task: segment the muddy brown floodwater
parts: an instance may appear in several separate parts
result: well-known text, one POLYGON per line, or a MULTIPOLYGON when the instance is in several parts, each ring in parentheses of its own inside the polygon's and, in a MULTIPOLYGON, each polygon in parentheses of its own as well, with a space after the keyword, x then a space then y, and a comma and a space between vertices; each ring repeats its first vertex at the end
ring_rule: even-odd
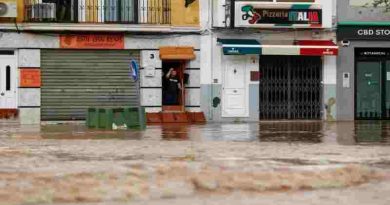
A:
POLYGON ((181 124, 148 126, 147 131, 116 131, 90 130, 78 123, 35 126, 22 126, 8 121, 0 123, 0 204, 124 204, 272 204, 366 204, 390 204, 390 140, 390 122, 370 121, 327 123, 316 121, 243 123, 239 124, 225 124, 187 125, 181 124))

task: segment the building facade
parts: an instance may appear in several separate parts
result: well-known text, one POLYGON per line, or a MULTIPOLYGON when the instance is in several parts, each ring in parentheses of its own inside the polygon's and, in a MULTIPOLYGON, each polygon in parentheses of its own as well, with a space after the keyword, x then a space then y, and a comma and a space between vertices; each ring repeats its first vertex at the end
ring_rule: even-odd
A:
POLYGON ((145 106, 148 113, 158 112, 162 110, 163 86, 162 77, 170 67, 174 67, 189 77, 185 85, 186 92, 182 105, 186 111, 200 111, 200 24, 199 1, 173 0, 79 0, 62 1, 58 0, 0 0, 0 6, 7 6, 6 12, 0 14, 0 92, 0 109, 8 119, 10 114, 17 113, 22 124, 34 124, 47 121, 85 120, 87 107, 110 106, 145 106))
POLYGON ((336 57, 338 53, 338 47, 335 43, 335 34, 333 23, 335 13, 333 1, 326 0, 304 1, 263 1, 219 0, 212 2, 208 5, 210 9, 209 34, 202 36, 202 67, 211 68, 202 70, 201 80, 202 108, 206 113, 208 118, 215 121, 242 121, 311 119, 316 120, 336 120, 336 57))
POLYGON ((340 46, 340 52, 338 62, 337 80, 338 110, 338 120, 367 120, 371 119, 384 120, 390 118, 390 23, 390 14, 382 4, 375 8, 372 4, 375 1, 369 0, 363 1, 352 0, 348 1, 337 1, 338 15, 338 39, 340 46))

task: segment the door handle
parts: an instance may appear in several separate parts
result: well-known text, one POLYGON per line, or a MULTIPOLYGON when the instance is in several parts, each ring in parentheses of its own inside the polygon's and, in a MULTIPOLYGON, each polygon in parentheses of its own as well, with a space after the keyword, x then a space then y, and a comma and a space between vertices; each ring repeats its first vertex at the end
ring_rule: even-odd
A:
POLYGON ((2 96, 6 95, 5 94, 3 91, 0 95, 2 96))

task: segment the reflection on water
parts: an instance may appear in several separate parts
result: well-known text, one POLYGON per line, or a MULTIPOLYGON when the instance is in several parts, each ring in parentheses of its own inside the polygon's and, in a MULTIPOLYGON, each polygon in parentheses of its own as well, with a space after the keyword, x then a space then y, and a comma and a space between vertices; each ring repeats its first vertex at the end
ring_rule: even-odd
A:
POLYGON ((366 145, 375 144, 390 145, 390 122, 386 121, 367 121, 345 122, 334 122, 312 121, 290 121, 286 122, 260 122, 260 141, 267 142, 292 142, 315 143, 340 144, 343 145, 366 145))
POLYGON ((110 139, 133 140, 159 140, 180 141, 184 140, 197 141, 218 141, 275 142, 300 143, 311 143, 316 144, 320 143, 348 145, 390 145, 390 121, 373 121, 339 122, 304 121, 280 121, 276 122, 244 123, 221 124, 223 123, 211 123, 204 125, 170 124, 148 126, 145 131, 128 131, 124 130, 110 131, 95 129, 88 129, 82 124, 68 124, 54 125, 32 126, 22 126, 14 124, 10 125, 0 124, 0 138, 43 139, 110 139))
POLYGON ((361 144, 386 144, 390 143, 389 137, 390 138, 389 132, 390 126, 390 122, 384 121, 360 121, 362 122, 357 122, 355 126, 355 137, 356 143, 361 144))
POLYGON ((287 122, 264 122, 260 123, 260 141, 267 142, 298 142, 315 143, 321 143, 324 136, 324 122, 311 121, 309 122, 289 121, 287 122))
POLYGON ((61 124, 59 125, 47 125, 41 126, 40 135, 43 139, 138 139, 142 139, 143 133, 140 131, 135 131, 129 132, 125 130, 117 130, 113 131, 109 130, 89 129, 82 124, 61 124))

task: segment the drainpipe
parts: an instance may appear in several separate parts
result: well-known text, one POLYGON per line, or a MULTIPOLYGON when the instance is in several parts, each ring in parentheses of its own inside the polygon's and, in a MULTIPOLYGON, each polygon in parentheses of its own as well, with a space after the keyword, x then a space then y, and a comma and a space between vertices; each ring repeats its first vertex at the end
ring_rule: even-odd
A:
MULTIPOLYGON (((210 7, 211 14, 209 14, 208 18, 209 20, 211 15, 211 23, 210 35, 211 42, 210 43, 210 48, 211 54, 209 58, 210 60, 210 62, 211 80, 210 88, 208 89, 211 89, 210 95, 211 93, 209 104, 208 103, 209 108, 210 116, 213 121, 214 119, 214 112, 212 104, 214 95, 213 88, 214 83, 213 81, 214 71, 213 67, 214 61, 212 56, 214 55, 213 35, 213 30, 212 32, 214 20, 214 14, 213 9, 214 7, 213 2, 215 1, 210 1, 209 5, 210 7)), ((209 27, 209 24, 208 25, 209 27)))

